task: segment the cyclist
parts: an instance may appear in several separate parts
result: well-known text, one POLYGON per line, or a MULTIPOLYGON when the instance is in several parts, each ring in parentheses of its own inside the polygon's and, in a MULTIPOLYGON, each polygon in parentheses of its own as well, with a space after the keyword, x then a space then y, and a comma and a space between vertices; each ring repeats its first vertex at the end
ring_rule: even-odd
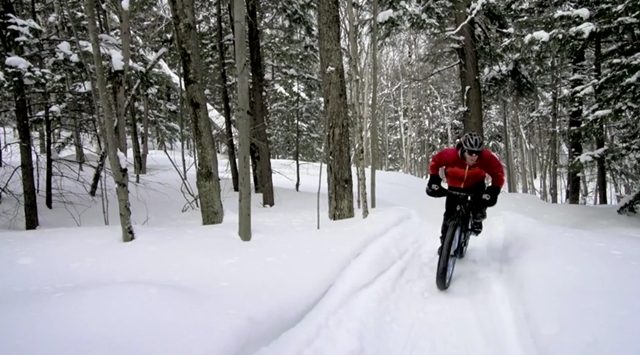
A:
MULTIPOLYGON (((440 169, 444 167, 444 175, 450 190, 471 194, 471 213, 472 217, 471 232, 478 236, 482 230, 482 222, 486 217, 486 208, 496 205, 498 195, 504 183, 504 170, 501 162, 494 153, 484 147, 483 139, 476 132, 470 132, 463 135, 455 147, 446 148, 437 153, 432 157, 429 167, 429 179, 427 184, 426 193, 432 197, 440 197, 447 196, 440 238, 440 244, 442 245, 447 228, 449 218, 455 214, 457 202, 455 197, 447 194, 441 184, 442 180, 439 173, 440 169), (491 177, 491 184, 486 187, 485 180, 487 175, 491 177)), ((441 246, 437 252, 440 253, 441 246)))

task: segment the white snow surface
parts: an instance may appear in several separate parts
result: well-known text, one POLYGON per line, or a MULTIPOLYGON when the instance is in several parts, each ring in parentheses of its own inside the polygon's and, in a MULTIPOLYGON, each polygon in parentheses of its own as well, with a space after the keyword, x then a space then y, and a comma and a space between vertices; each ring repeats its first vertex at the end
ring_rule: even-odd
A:
MULTIPOLYGON (((60 204, 61 198, 54 198, 54 209, 39 209, 41 226, 35 231, 22 231, 22 209, 9 197, 3 197, 0 212, 0 354, 131 355, 333 354, 449 354, 640 355, 640 282, 640 219, 616 215, 614 206, 601 207, 547 204, 530 195, 501 193, 497 206, 489 210, 483 233, 471 241, 467 256, 457 263, 451 287, 443 293, 435 287, 436 251, 444 201, 424 195, 425 180, 393 172, 377 172, 377 207, 364 221, 357 209, 355 218, 339 221, 327 220, 326 178, 323 172, 320 230, 316 230, 316 194, 319 164, 305 162, 301 168, 301 192, 295 192, 295 163, 273 159, 276 206, 262 209, 260 195, 252 194, 252 241, 243 243, 237 235, 237 193, 232 191, 224 157, 219 158, 225 219, 221 225, 202 226, 199 211, 180 212, 185 203, 178 178, 163 152, 150 152, 147 175, 141 176, 141 184, 129 184, 136 240, 122 243, 114 188, 108 187, 111 226, 103 226, 99 199, 90 199, 74 178, 56 184, 73 206, 60 204)), ((19 163, 18 154, 4 155, 8 164, 19 163)), ((196 183, 193 168, 188 174, 193 187, 196 183)), ((93 169, 84 169, 83 176, 90 177, 93 169)))

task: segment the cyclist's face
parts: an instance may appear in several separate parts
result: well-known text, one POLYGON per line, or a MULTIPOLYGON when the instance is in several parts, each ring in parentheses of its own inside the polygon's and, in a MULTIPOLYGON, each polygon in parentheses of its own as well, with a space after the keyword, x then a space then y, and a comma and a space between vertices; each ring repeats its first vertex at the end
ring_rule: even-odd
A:
POLYGON ((465 160, 468 165, 472 165, 476 164, 478 158, 478 154, 477 152, 473 152, 471 155, 468 151, 465 151, 464 154, 465 160))

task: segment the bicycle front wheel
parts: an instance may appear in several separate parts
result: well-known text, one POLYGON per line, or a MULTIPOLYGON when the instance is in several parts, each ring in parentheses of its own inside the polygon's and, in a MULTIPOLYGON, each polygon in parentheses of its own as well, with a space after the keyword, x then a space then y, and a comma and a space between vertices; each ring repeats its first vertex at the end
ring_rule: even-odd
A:
POLYGON ((436 281, 437 287, 441 290, 445 290, 449 287, 453 274, 457 258, 455 254, 458 245, 460 241, 461 233, 461 228, 457 221, 454 221, 449 224, 443 243, 441 252, 439 258, 436 276, 436 281))

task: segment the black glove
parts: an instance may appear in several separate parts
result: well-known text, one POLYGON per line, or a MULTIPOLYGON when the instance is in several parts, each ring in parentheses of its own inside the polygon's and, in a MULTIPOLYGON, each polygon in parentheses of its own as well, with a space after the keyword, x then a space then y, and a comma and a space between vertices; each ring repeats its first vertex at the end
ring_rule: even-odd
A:
POLYGON ((438 174, 431 174, 428 181, 426 189, 427 196, 428 195, 432 197, 442 197, 446 195, 446 189, 443 188, 441 184, 442 180, 438 174))
POLYGON ((495 186, 491 185, 486 188, 482 196, 482 198, 486 206, 489 207, 494 206, 497 202, 498 195, 500 192, 500 187, 495 186))

